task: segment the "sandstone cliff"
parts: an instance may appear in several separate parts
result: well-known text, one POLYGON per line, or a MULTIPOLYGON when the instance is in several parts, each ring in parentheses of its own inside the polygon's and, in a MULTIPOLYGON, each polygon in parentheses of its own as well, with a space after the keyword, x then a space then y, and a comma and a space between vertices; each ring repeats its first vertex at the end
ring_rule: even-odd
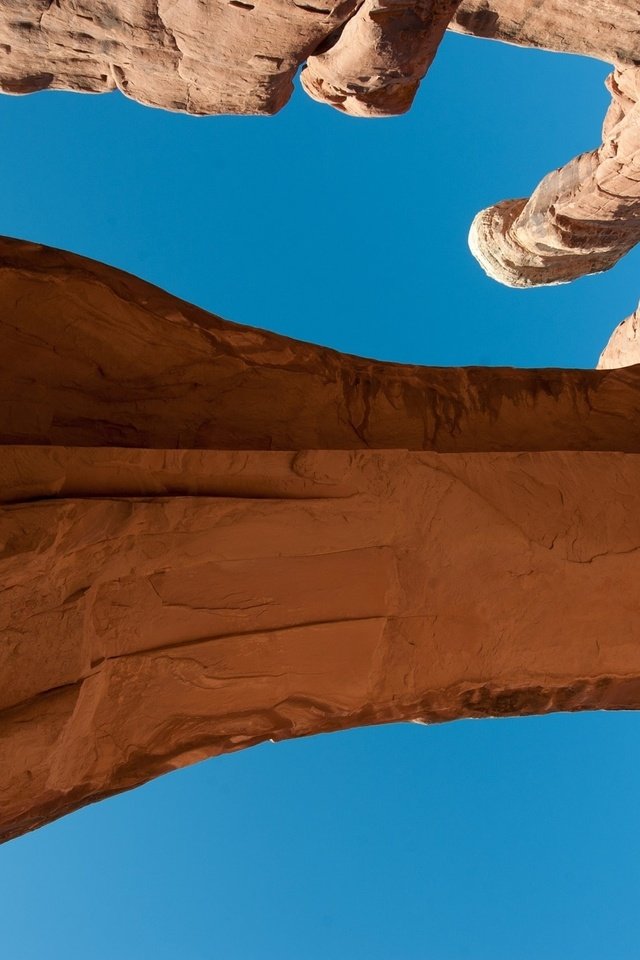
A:
POLYGON ((0 241, 0 571, 0 838, 7 839, 81 806, 186 764, 258 743, 370 723, 640 706, 639 600, 640 550, 640 368, 606 371, 418 368, 363 360, 223 321, 119 271, 36 245, 0 241))

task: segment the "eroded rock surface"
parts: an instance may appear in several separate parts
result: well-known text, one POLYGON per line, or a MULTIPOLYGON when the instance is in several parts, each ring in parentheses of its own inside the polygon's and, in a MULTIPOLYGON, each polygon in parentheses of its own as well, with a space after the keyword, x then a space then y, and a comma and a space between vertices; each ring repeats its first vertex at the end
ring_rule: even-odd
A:
POLYGON ((458 5, 459 0, 374 0, 364 0, 328 51, 310 56, 301 77, 302 86, 313 98, 356 116, 391 116, 403 113, 410 107, 420 82, 434 59, 439 43, 458 5))
POLYGON ((621 322, 615 330, 599 359, 598 369, 613 369, 632 365, 640 363, 640 305, 633 314, 621 322))
POLYGON ((606 371, 418 368, 363 360, 223 321, 119 271, 43 247, 7 240, 0 242, 0 663, 0 837, 5 840, 86 804, 198 760, 258 743, 372 723, 640 706, 639 578, 640 572, 640 368, 606 371))
POLYGON ((543 48, 549 50, 591 56, 613 64, 640 65, 640 20, 637 0, 527 0, 462 0, 450 28, 456 31, 518 45, 543 48))
POLYGON ((636 0, 587 0, 580 4, 568 0, 416 0, 343 0, 329 4, 321 0, 210 0, 7 0, 0 6, 0 91, 19 94, 53 88, 102 93, 116 88, 145 104, 197 114, 273 114, 289 100, 295 73, 302 64, 301 84, 311 96, 351 115, 366 117, 394 116, 409 109, 420 82, 432 62, 447 25, 476 36, 600 57, 617 66, 610 82, 613 101, 605 122, 603 145, 546 176, 531 198, 501 202, 477 215, 470 234, 471 248, 486 272, 512 287, 562 282, 611 267, 639 239, 640 127, 638 100, 640 87, 640 22, 636 0))
POLYGON ((589 54, 620 65, 640 63, 640 30, 636 0, 587 0, 579 5, 572 0, 497 0, 406 0, 341 0, 337 2, 290 0, 80 0, 4 0, 0 8, 0 89, 8 93, 27 93, 51 88, 103 93, 117 88, 142 103, 196 114, 241 113, 274 113, 288 101, 296 69, 307 61, 302 83, 313 96, 348 112, 366 116, 394 114, 408 109, 419 81, 430 64, 447 22, 455 15, 452 27, 475 35, 556 50, 589 54))
POLYGON ((603 144, 596 150, 579 156, 563 167, 547 175, 530 198, 504 201, 479 213, 472 224, 469 240, 473 253, 490 276, 509 286, 522 287, 568 282, 580 276, 609 269, 640 240, 640 68, 627 68, 614 71, 607 81, 613 99, 604 121, 603 144))

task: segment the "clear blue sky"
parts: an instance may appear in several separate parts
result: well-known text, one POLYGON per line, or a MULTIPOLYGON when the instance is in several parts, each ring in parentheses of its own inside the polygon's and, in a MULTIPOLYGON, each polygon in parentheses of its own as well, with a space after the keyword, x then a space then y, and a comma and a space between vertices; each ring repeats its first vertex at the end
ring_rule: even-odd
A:
MULTIPOLYGON (((587 714, 507 721, 469 721, 436 727, 398 725, 271 745, 204 763, 78 813, 0 848, 0 915, 3 956, 10 960, 606 960, 637 960, 640 860, 638 739, 640 718, 633 714, 587 714)), ((592 366, 615 325, 635 307, 639 293, 637 251, 609 273, 567 286, 525 292, 508 290, 486 279, 467 251, 466 234, 475 211, 497 199, 528 194, 545 172, 597 143, 606 103, 604 64, 449 36, 409 116, 381 122, 348 119, 297 94, 278 118, 188 118, 141 107, 116 95, 95 97, 54 94, 0 99, 1 232, 65 248, 124 268, 224 316, 363 355, 428 364, 511 364, 521 366, 592 366)))

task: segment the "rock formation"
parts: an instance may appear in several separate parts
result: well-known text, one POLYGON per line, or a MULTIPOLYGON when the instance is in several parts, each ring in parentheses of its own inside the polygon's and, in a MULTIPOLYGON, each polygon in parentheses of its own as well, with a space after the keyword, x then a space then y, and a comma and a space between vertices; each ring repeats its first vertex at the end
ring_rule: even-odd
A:
POLYGON ((542 48, 553 51, 586 55, 617 65, 640 65, 640 23, 637 0, 526 0, 462 0, 450 26, 453 30, 475 36, 507 42, 511 44, 542 48))
POLYGON ((603 127, 603 143, 600 148, 576 158, 564 167, 547 175, 530 198, 505 201, 479 213, 473 222, 469 240, 473 253, 490 276, 510 286, 521 287, 567 282, 580 276, 609 269, 640 240, 640 68, 627 68, 615 71, 607 80, 613 98, 603 127))
MULTIPOLYGON (((0 89, 10 93, 26 93, 47 88, 102 92, 117 89, 143 103, 196 114, 241 113, 276 113, 290 98, 294 73, 314 52, 319 56, 336 42, 338 50, 330 58, 332 72, 357 85, 354 96, 381 112, 407 108, 422 73, 428 65, 459 0, 392 0, 369 4, 366 13, 355 0, 327 4, 324 0, 262 0, 253 3, 240 0, 98 0, 5 0, 0 11, 0 89), (339 34, 352 17, 347 33, 353 40, 353 51, 345 50, 339 34)), ((319 78, 311 83, 318 97, 319 78)))
POLYGON ((580 4, 568 0, 512 0, 365 0, 338 0, 337 4, 296 0, 209 0, 48 0, 4 0, 0 9, 0 89, 8 93, 27 93, 50 88, 103 93, 117 88, 142 103, 192 113, 274 113, 288 101, 297 68, 307 62, 302 84, 315 97, 359 115, 386 115, 407 109, 449 20, 453 29, 508 42, 591 55, 618 65, 640 64, 640 29, 636 0, 585 0, 580 4))
POLYGON ((301 77, 303 87, 313 98, 356 116, 389 116, 401 114, 410 107, 420 82, 434 58, 441 39, 458 5, 458 0, 364 0, 328 49, 310 56, 301 77))
POLYGON ((0 91, 22 94, 51 88, 103 93, 116 88, 145 104, 197 114, 240 113, 274 113, 288 101, 295 72, 305 63, 300 82, 311 96, 355 116, 389 116, 407 111, 447 27, 486 38, 600 57, 617 66, 609 85, 614 99, 605 123, 603 146, 547 176, 531 198, 501 202, 477 215, 469 238, 473 252, 489 275, 514 287, 561 282, 610 267, 639 240, 640 129, 638 99, 640 88, 640 24, 636 0, 587 0, 580 4, 568 0, 452 0, 340 0, 335 5, 297 0, 210 0, 8 0, 0 7, 0 91))
POLYGON ((622 321, 615 330, 599 359, 598 369, 613 369, 632 365, 640 363, 640 307, 629 317, 622 321))
POLYGON ((611 371, 419 368, 364 360, 223 321, 117 270, 33 244, 0 241, 0 571, 0 837, 6 840, 81 806, 192 762, 262 742, 374 723, 640 706, 640 647, 637 642, 640 563, 640 367, 611 371))

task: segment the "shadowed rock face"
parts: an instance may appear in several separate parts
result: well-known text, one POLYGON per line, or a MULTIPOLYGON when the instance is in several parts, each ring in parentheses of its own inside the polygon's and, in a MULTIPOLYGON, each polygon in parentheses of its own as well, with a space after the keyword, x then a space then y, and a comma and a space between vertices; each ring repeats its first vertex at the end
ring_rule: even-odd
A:
POLYGON ((363 360, 223 321, 116 270, 39 246, 6 240, 0 242, 0 571, 0 838, 9 839, 78 807, 192 762, 262 742, 374 723, 640 706, 637 581, 640 574, 640 368, 606 371, 419 368, 363 360))
POLYGON ((620 65, 640 65, 640 23, 637 0, 520 0, 462 0, 450 26, 455 31, 510 43, 561 52, 582 54, 620 65))

